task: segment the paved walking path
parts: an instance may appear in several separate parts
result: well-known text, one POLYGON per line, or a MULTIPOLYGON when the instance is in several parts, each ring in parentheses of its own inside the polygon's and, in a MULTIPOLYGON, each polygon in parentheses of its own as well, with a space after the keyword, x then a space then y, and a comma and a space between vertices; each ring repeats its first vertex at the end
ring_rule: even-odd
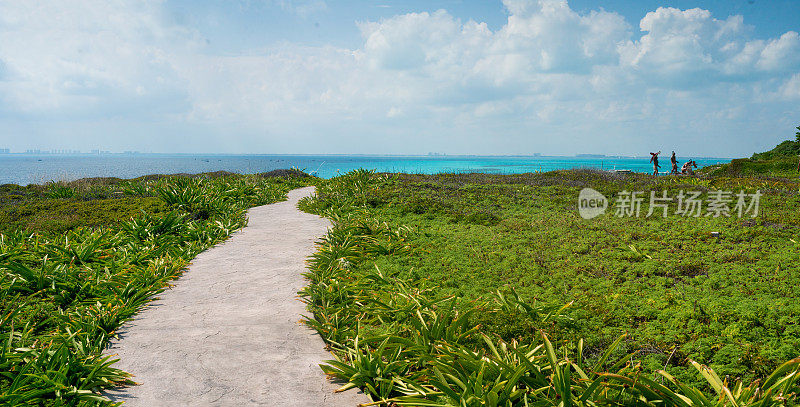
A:
POLYGON ((356 390, 333 394, 338 385, 329 382, 317 364, 333 357, 323 349, 324 342, 315 332, 298 322, 306 309, 296 294, 306 283, 301 274, 305 269, 305 258, 313 252, 315 240, 323 235, 329 225, 327 220, 300 211, 295 207, 299 199, 313 192, 313 186, 289 192, 289 201, 253 208, 249 212, 249 224, 225 242, 198 255, 184 275, 154 303, 140 312, 134 321, 123 326, 121 337, 107 353, 119 355, 121 361, 115 366, 135 375, 133 380, 141 384, 106 394, 117 401, 125 401, 125 406, 240 406, 244 405, 354 407, 359 403, 369 403, 369 398, 356 390))

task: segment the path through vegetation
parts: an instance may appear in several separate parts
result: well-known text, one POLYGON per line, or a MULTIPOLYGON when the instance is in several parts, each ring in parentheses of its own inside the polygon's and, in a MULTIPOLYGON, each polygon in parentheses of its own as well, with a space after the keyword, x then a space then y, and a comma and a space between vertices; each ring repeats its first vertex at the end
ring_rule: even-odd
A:
POLYGON ((120 338, 109 351, 122 359, 116 366, 135 375, 133 380, 141 384, 107 394, 115 401, 125 401, 125 406, 232 405, 303 406, 353 406, 370 401, 366 396, 356 390, 334 394, 337 386, 326 379, 318 364, 333 357, 324 348, 323 340, 312 330, 298 322, 306 309, 296 294, 306 284, 302 276, 305 258, 314 251, 314 241, 325 233, 329 222, 319 217, 301 212, 295 207, 299 199, 313 192, 313 186, 289 192, 289 201, 253 208, 249 212, 249 225, 222 244, 198 255, 186 273, 167 291, 122 329, 120 338))

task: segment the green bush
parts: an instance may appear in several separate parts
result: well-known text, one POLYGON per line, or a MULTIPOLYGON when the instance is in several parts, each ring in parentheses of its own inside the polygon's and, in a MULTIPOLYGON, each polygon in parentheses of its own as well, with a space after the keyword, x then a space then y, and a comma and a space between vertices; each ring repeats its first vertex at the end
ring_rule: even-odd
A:
POLYGON ((754 155, 750 159, 757 161, 764 161, 783 158, 786 157, 796 157, 800 156, 800 141, 794 141, 788 140, 779 144, 771 150, 766 152, 752 154, 754 155))

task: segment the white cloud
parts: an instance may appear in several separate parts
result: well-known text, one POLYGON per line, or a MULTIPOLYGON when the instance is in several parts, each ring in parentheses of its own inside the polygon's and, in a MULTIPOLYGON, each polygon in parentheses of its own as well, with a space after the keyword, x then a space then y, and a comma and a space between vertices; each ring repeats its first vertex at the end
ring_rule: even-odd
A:
POLYGON ((365 23, 360 25, 365 41, 363 50, 371 67, 375 69, 400 70, 420 68, 427 65, 452 66, 453 59, 461 56, 460 50, 463 49, 463 40, 470 40, 461 34, 460 24, 444 10, 440 10, 431 14, 426 12, 406 14, 376 23, 365 23))
POLYGON ((593 65, 615 63, 618 58, 616 51, 617 44, 629 37, 629 26, 619 14, 602 11, 594 11, 587 15, 580 15, 570 9, 565 1, 551 1, 525 2, 516 0, 504 2, 511 13, 507 25, 497 32, 493 50, 500 53, 522 55, 532 69, 545 72, 587 72, 593 65))
POLYGON ((179 103, 182 98, 183 86, 181 78, 176 76, 169 59, 192 43, 193 38, 186 30, 175 26, 165 26, 160 22, 160 2, 113 3, 104 1, 58 2, 20 2, 2 1, 0 6, 0 61, 4 67, 4 82, 0 82, 0 98, 8 105, 22 112, 33 113, 49 113, 61 110, 69 114, 108 112, 116 109, 125 110, 153 102, 179 103))
POLYGON ((800 73, 794 75, 782 85, 779 91, 779 95, 788 100, 796 100, 800 99, 800 73))
POLYGON ((741 16, 731 16, 724 20, 714 19, 709 11, 700 9, 681 10, 674 8, 659 8, 655 11, 650 12, 640 21, 640 28, 645 33, 639 40, 629 41, 619 48, 623 66, 628 66, 642 73, 644 77, 665 86, 694 86, 712 84, 719 80, 740 79, 760 79, 762 72, 787 72, 800 68, 800 41, 796 32, 787 32, 782 37, 768 41, 749 39, 751 28, 745 25, 741 16))
MULTIPOLYGON (((229 135, 232 129, 243 133, 249 149, 282 147, 288 152, 413 152, 453 148, 453 152, 518 153, 522 150, 558 153, 589 151, 634 153, 665 134, 677 134, 668 141, 709 154, 733 130, 743 139, 752 126, 784 126, 793 108, 784 101, 800 98, 800 39, 795 31, 765 41, 751 38, 752 30, 739 15, 717 20, 707 10, 658 8, 639 21, 640 37, 620 14, 604 11, 577 13, 564 1, 503 0, 509 14, 507 24, 493 32, 484 22, 459 20, 444 10, 397 15, 380 21, 359 23, 364 43, 356 49, 280 45, 242 55, 213 55, 199 42, 200 35, 167 19, 159 2, 0 2, 0 114, 105 120, 119 116, 135 121, 165 120, 203 128, 206 133, 229 135), (289 133, 299 141, 280 139, 289 133)), ((275 3, 299 13, 323 11, 327 4, 318 1, 290 2, 275 3)), ((724 142, 730 154, 738 147, 724 142)))
POLYGON ((797 32, 791 31, 784 34, 778 39, 770 40, 763 48, 756 66, 760 69, 768 71, 786 71, 797 70, 800 66, 800 37, 797 32))
POLYGON ((327 3, 322 0, 275 0, 276 2, 283 10, 292 12, 302 16, 306 16, 324 11, 328 9, 327 3))

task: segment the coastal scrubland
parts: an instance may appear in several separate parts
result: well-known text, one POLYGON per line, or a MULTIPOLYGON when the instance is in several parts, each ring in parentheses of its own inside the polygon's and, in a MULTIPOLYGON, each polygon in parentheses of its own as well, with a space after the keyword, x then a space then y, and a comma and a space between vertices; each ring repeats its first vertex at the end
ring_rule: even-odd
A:
POLYGON ((280 171, 272 173, 242 176, 228 173, 144 177, 132 180, 108 179, 87 179, 74 182, 24 186, 0 185, 0 405, 69 406, 114 405, 100 394, 103 389, 132 383, 129 374, 114 368, 114 358, 101 354, 110 341, 117 336, 119 327, 182 273, 191 259, 201 251, 224 240, 233 232, 246 225, 246 208, 283 200, 290 189, 309 184, 311 178, 296 171, 280 171))
POLYGON ((800 183, 790 164, 795 157, 783 156, 766 160, 746 159, 700 170, 700 177, 657 177, 586 170, 510 175, 476 174, 378 174, 362 169, 325 181, 294 171, 242 176, 226 173, 144 177, 132 180, 96 179, 28 186, 0 185, 0 405, 111 405, 101 395, 102 389, 132 383, 102 352, 122 324, 181 273, 192 257, 246 225, 246 208, 281 200, 291 188, 316 184, 317 195, 301 202, 301 209, 328 217, 334 224, 309 262, 308 285, 300 294, 309 307, 305 322, 319 331, 336 357, 322 369, 348 387, 362 387, 378 404, 429 406, 624 405, 689 406, 705 405, 773 406, 797 404, 800 346, 798 294, 800 249, 800 183), (720 190, 736 193, 761 194, 758 214, 719 216, 684 216, 677 214, 679 191, 698 191, 705 199, 720 190), (594 188, 610 200, 606 213, 590 220, 579 216, 578 195, 583 188, 594 188), (641 191, 644 198, 639 216, 615 216, 614 202, 629 191, 641 191), (671 197, 666 218, 657 210, 648 217, 650 190, 671 197))
POLYGON ((322 369, 352 386, 362 387, 382 404, 442 406, 525 405, 781 405, 797 403, 800 344, 800 211, 800 184, 795 173, 771 173, 760 168, 765 163, 746 159, 735 173, 720 167, 701 177, 662 177, 583 170, 514 175, 464 174, 415 175, 354 172, 319 184, 317 196, 300 203, 303 209, 329 217, 335 223, 311 260, 310 284, 303 293, 310 311, 308 321, 330 344, 337 357, 322 369), (721 216, 686 216, 676 214, 679 191, 699 191, 704 198, 718 191, 761 195, 758 214, 721 216), (604 194, 612 203, 627 191, 646 192, 640 216, 616 216, 613 207, 594 219, 582 219, 578 210, 579 190, 590 187, 604 194), (666 218, 660 209, 647 218, 650 190, 671 197, 666 218))
POLYGON ((800 172, 800 126, 797 126, 796 140, 785 140, 769 151, 754 154, 749 158, 734 159, 729 163, 710 166, 703 168, 701 172, 707 175, 734 177, 753 176, 764 178, 774 177, 785 178, 796 178, 800 172))

